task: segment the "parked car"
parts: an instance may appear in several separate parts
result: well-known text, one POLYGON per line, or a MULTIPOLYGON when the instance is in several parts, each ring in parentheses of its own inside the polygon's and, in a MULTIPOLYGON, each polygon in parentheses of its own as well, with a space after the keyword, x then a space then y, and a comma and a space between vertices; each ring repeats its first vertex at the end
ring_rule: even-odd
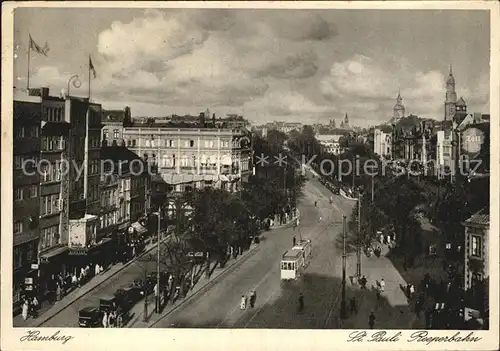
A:
POLYGON ((100 327, 103 315, 103 311, 101 311, 99 307, 95 306, 88 306, 79 310, 78 323, 80 327, 100 327))
POLYGON ((135 284, 136 283, 132 283, 118 289, 115 293, 116 300, 122 304, 122 308, 131 307, 135 305, 136 303, 140 301, 143 296, 142 291, 144 286, 135 284))

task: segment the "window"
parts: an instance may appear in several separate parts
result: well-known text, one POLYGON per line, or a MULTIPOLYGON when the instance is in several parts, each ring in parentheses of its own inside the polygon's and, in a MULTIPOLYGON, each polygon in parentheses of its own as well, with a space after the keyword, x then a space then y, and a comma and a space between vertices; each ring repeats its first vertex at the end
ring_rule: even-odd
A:
POLYGON ((108 129, 103 129, 103 139, 108 139, 108 129))
POLYGON ((24 127, 19 127, 15 129, 15 137, 18 138, 23 138, 25 135, 25 131, 24 127))
POLYGON ((15 234, 19 234, 23 232, 23 222, 21 221, 15 221, 13 227, 13 233, 15 234))
POLYGON ((114 139, 120 138, 119 137, 119 131, 118 129, 114 129, 113 131, 113 135, 114 139))
POLYGON ((135 147, 136 145, 136 139, 132 139, 132 146, 135 147))
POLYGON ((189 142, 189 146, 192 147, 194 147, 194 140, 190 140, 189 142))
POLYGON ((174 144, 173 140, 168 140, 168 147, 173 147, 174 145, 174 144))
POLYGON ((17 169, 22 169, 23 159, 23 157, 19 155, 15 155, 14 158, 14 168, 17 169))
POLYGON ((37 197, 38 193, 38 186, 36 185, 31 185, 28 190, 28 198, 33 198, 37 197))
POLYGON ((151 140, 147 139, 145 141, 145 147, 150 147, 150 141, 151 140))
POLYGON ((31 129, 31 137, 38 137, 39 135, 39 127, 37 126, 33 127, 31 129))
POLYGON ((16 269, 22 267, 23 261, 23 253, 20 247, 14 247, 13 254, 13 268, 16 269))
POLYGON ((41 229, 40 240, 40 248, 43 249, 54 246, 60 244, 59 226, 58 225, 54 225, 46 228, 41 229))
POLYGON ((18 201, 23 200, 23 188, 21 187, 16 187, 14 190, 14 200, 18 201))
POLYGON ((471 256, 477 257, 481 257, 482 252, 481 243, 481 238, 480 236, 472 235, 471 238, 471 256))

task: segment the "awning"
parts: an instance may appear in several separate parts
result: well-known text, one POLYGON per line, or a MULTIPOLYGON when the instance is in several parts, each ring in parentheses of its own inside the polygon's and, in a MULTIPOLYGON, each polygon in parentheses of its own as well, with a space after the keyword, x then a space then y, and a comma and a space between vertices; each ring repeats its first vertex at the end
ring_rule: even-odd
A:
POLYGON ((40 256, 40 260, 43 261, 47 261, 51 259, 51 258, 66 252, 69 250, 69 247, 65 246, 61 247, 60 247, 52 249, 47 252, 41 254, 40 256))
POLYGON ((142 234, 147 232, 147 229, 139 223, 137 222, 133 222, 131 226, 138 234, 142 234))

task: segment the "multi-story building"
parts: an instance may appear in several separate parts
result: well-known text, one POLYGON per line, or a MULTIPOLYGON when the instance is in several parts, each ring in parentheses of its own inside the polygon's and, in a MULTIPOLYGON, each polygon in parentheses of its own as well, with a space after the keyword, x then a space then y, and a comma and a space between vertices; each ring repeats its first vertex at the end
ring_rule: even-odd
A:
POLYGON ((102 230, 107 232, 105 237, 112 238, 115 243, 122 248, 130 243, 130 233, 141 234, 146 233, 146 229, 137 221, 145 216, 146 208, 146 197, 148 193, 146 187, 150 176, 148 172, 144 161, 133 152, 124 147, 115 145, 109 146, 102 146, 101 153, 103 171, 101 177, 102 197, 101 210, 102 208, 101 221, 101 226, 102 230))
POLYGON ((15 310, 19 309, 22 303, 21 299, 23 294, 33 292, 34 286, 37 282, 38 275, 37 266, 38 262, 39 230, 40 196, 40 179, 39 174, 36 170, 36 165, 40 158, 40 139, 41 111, 39 98, 30 97, 26 96, 15 96, 13 111, 13 235, 13 305, 15 310))
POLYGON ((465 254, 464 275, 465 305, 465 319, 467 320, 473 317, 481 321, 487 318, 488 301, 489 261, 488 259, 489 255, 489 209, 486 207, 473 215, 463 223, 465 230, 465 254))
POLYGON ((242 182, 247 182, 251 169, 252 155, 250 133, 244 129, 188 128, 177 128, 147 125, 136 123, 132 126, 124 128, 123 136, 127 147, 145 160, 153 167, 166 183, 170 185, 177 191, 184 191, 187 186, 193 189, 208 186, 218 187, 232 191, 240 191, 242 182))
POLYGON ((129 107, 126 107, 122 110, 103 110, 102 128, 101 139, 107 141, 107 145, 121 145, 123 138, 123 129, 124 121, 131 120, 131 111, 129 107))

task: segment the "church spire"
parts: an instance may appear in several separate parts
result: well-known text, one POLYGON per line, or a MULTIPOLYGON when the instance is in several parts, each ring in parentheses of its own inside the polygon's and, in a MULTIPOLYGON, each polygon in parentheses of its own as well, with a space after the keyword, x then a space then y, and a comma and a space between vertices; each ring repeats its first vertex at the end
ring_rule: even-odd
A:
POLYGON ((450 64, 449 67, 449 75, 453 76, 451 75, 453 75, 452 68, 452 64, 450 64))

